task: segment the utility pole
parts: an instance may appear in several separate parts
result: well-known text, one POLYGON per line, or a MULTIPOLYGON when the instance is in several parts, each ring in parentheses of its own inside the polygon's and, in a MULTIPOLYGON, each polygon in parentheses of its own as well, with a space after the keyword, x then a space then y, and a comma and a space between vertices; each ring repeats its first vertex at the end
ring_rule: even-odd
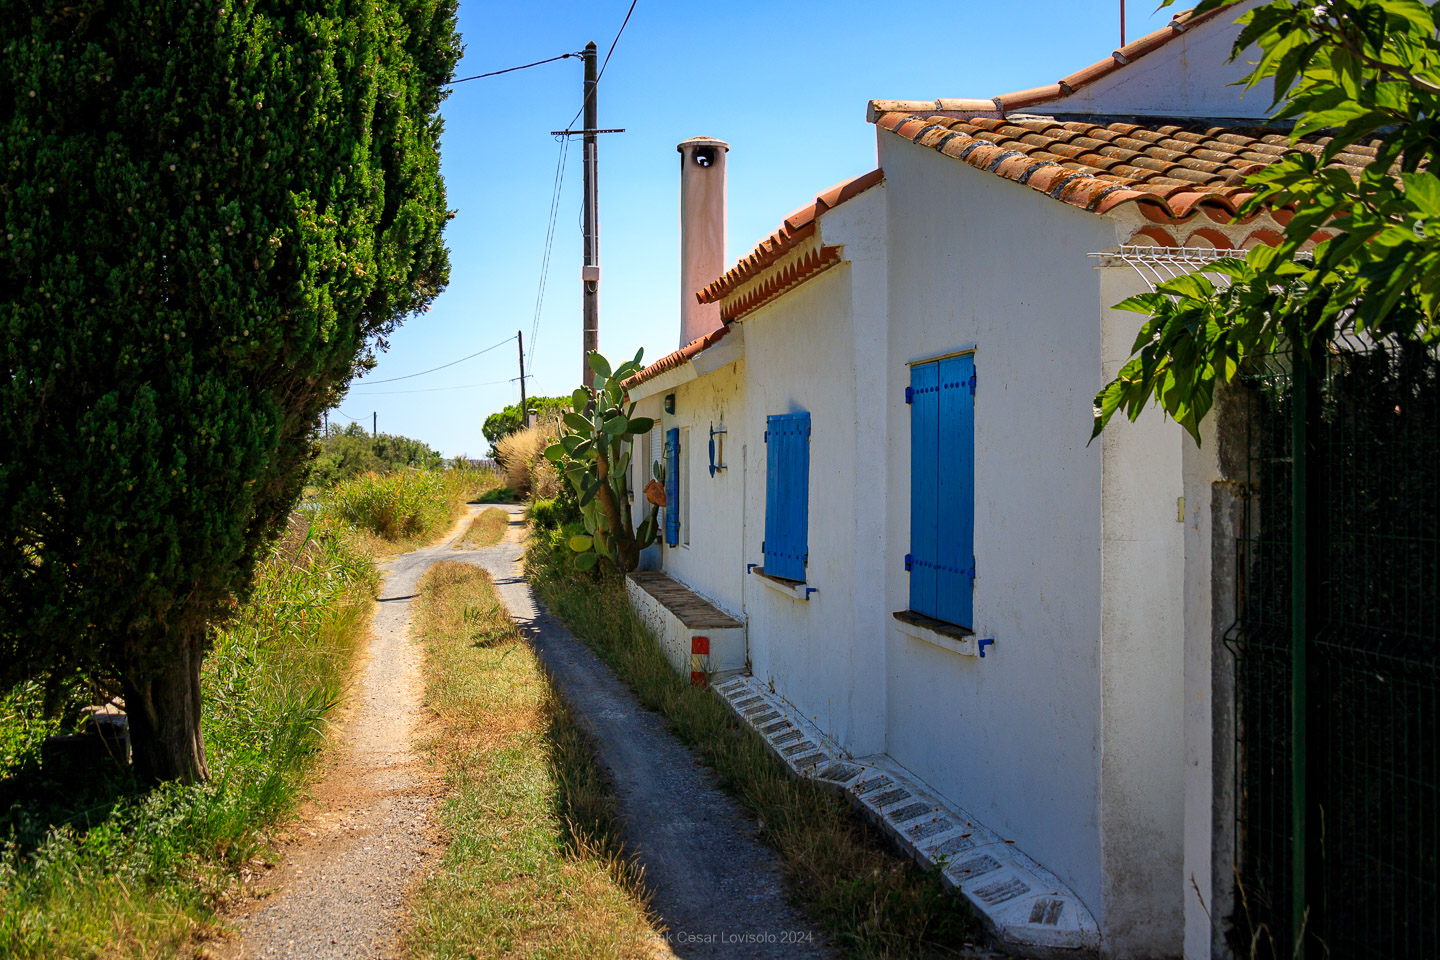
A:
POLYGON ((372 437, 378 436, 378 412, 372 412, 372 437))
POLYGON ((1123 47, 1126 43, 1126 7, 1125 0, 1120 0, 1120 46, 1123 47))
POLYGON ((519 351, 520 410, 522 423, 522 428, 529 427, 526 395, 523 338, 523 331, 517 331, 517 340, 519 351))
POLYGON ((591 385, 595 376, 586 359, 589 353, 598 349, 598 291, 600 274, 599 259, 597 157, 598 148, 597 67, 597 45, 591 40, 584 49, 583 156, 584 195, 583 218, 584 263, 582 268, 583 312, 582 384, 591 385))

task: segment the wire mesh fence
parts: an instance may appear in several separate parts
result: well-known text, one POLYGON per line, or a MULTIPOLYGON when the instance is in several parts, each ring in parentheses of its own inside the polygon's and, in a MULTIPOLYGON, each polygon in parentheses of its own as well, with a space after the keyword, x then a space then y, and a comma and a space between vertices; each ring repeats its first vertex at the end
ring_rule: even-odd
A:
POLYGON ((1238 541, 1237 620, 1226 639, 1236 658, 1237 832, 1236 908, 1228 926, 1239 956, 1291 957, 1302 934, 1309 957, 1440 958, 1440 749, 1435 738, 1440 697, 1440 400, 1440 363, 1432 350, 1416 344, 1375 344, 1349 339, 1314 360, 1312 401, 1298 403, 1290 356, 1269 357, 1246 376, 1249 484, 1245 533, 1238 541), (1307 452, 1300 485, 1293 482, 1297 436, 1307 452), (1302 583, 1293 576, 1296 549, 1308 558, 1302 583), (1296 409, 1309 411, 1296 432, 1296 409), (1296 703, 1304 722, 1296 734, 1296 703))

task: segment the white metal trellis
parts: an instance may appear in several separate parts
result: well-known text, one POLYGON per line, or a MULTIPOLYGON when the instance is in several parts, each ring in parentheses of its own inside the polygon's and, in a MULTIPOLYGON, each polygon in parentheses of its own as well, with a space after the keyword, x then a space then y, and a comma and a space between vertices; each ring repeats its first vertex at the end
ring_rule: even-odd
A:
MULTIPOLYGON (((1147 284, 1153 292, 1159 284, 1186 274, 1203 272, 1205 267, 1219 259, 1230 257, 1244 257, 1243 251, 1198 247, 1167 247, 1124 244, 1114 250, 1092 253, 1087 255, 1098 260, 1098 266, 1129 265, 1147 284)), ((1212 276, 1219 285, 1228 285, 1229 277, 1212 276)))

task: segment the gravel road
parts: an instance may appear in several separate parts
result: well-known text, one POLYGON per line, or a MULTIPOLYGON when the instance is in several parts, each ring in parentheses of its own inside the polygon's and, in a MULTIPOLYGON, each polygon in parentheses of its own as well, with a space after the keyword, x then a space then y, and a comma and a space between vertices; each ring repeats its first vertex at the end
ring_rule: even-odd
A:
POLYGON ((232 960, 329 960, 397 957, 407 890, 425 875, 440 852, 429 816, 440 787, 434 773, 412 747, 424 721, 420 651, 407 640, 411 606, 421 576, 435 562, 449 558, 479 565, 491 573, 505 606, 542 659, 579 722, 596 738, 601 760, 615 784, 626 849, 639 856, 669 950, 680 958, 829 958, 835 955, 813 922, 788 900, 777 855, 756 838, 757 824, 670 733, 662 717, 642 707, 627 686, 537 603, 520 567, 520 508, 511 506, 511 528, 502 544, 476 550, 453 550, 467 517, 441 545, 394 557, 387 563, 369 653, 341 728, 340 743, 315 790, 315 803, 292 831, 284 862, 270 878, 272 895, 250 903, 231 919, 240 936, 212 947, 212 954, 232 960))

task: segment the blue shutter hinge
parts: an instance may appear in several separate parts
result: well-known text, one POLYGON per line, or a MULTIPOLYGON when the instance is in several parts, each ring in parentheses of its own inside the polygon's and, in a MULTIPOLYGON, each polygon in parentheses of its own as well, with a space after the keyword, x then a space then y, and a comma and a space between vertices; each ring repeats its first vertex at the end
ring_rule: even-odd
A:
POLYGON ((905 389, 905 404, 913 404, 913 387, 907 386, 905 389))
POLYGON ((762 556, 767 556, 766 546, 766 542, 762 540, 762 556))
POLYGON ((972 556, 972 563, 968 570, 960 571, 969 578, 973 582, 976 577, 976 562, 972 556))
POLYGON ((905 571, 911 571, 913 562, 913 554, 907 553, 904 558, 905 571))
POLYGON ((976 394, 977 380, 977 374, 973 372, 968 382, 969 387, 972 397, 976 394))
POLYGON ((978 654, 980 658, 984 658, 986 654, 986 646, 991 645, 995 642, 993 638, 984 638, 977 641, 978 654))
POLYGON ((763 437, 764 441, 764 442, 768 443, 768 435, 769 433, 768 428, 764 433, 763 437))
POLYGON ((802 565, 808 566, 808 552, 802 555, 802 565))

